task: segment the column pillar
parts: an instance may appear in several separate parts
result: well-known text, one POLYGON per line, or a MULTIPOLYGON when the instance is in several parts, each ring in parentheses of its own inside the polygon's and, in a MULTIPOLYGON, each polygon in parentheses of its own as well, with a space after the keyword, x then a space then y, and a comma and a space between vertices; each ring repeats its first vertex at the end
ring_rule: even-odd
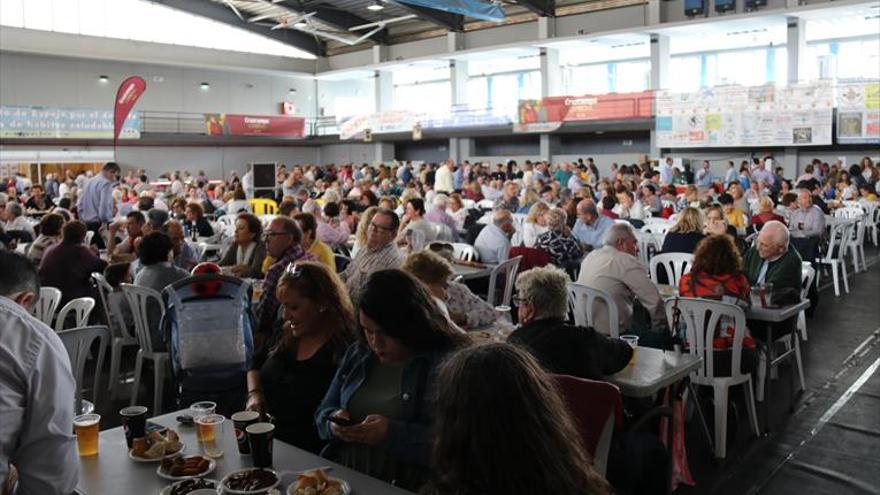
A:
POLYGON ((802 60, 806 54, 805 21, 797 17, 787 17, 787 42, 786 46, 787 54, 787 78, 789 84, 798 83, 803 77, 802 60))
MULTIPOLYGON (((393 88, 392 73, 388 71, 383 71, 377 70, 374 75, 375 103, 376 112, 385 112, 393 109, 393 88)), ((393 143, 385 143, 378 141, 374 143, 375 151, 375 161, 380 162, 386 162, 394 159, 394 148, 393 143)), ((374 141, 378 137, 374 134, 374 141)), ((377 47, 374 47, 374 54, 377 47)))
MULTIPOLYGON (((466 60, 454 60, 450 61, 449 66, 450 72, 451 94, 452 111, 463 110, 467 109, 468 104, 467 95, 468 71, 468 64, 466 60)), ((461 137, 450 137, 448 146, 450 159, 458 163, 465 159, 461 153, 461 149, 464 142, 469 142, 471 138, 461 137)), ((460 33, 448 33, 451 35, 460 33)))
MULTIPOLYGON (((670 63, 669 36, 652 33, 650 36, 650 58, 651 72, 650 79, 651 89, 655 91, 667 89, 669 84, 668 77, 668 70, 670 63)), ((655 131, 653 127, 650 133, 649 156, 651 158, 660 159, 661 150, 657 145, 655 131)))

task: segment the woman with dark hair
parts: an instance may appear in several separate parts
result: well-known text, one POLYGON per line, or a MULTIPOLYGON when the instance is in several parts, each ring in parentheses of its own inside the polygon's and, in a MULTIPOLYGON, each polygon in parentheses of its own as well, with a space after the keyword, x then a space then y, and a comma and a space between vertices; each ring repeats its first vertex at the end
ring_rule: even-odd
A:
POLYGON ((30 246, 27 252, 27 258, 38 267, 45 251, 61 241, 61 231, 64 224, 64 219, 60 214, 52 213, 42 217, 39 224, 39 235, 30 246))
POLYGON ((290 266, 280 279, 276 293, 283 308, 283 322, 280 338, 274 346, 264 346, 256 356, 247 377, 247 409, 270 413, 275 419, 275 437, 317 454, 325 443, 318 438, 313 415, 332 380, 338 363, 352 339, 356 326, 354 309, 343 284, 336 274, 320 263, 303 261, 290 266))
POLYGON ((442 365, 437 381, 437 399, 433 454, 433 480, 421 493, 429 495, 602 494, 611 493, 610 487, 592 468, 564 402, 555 388, 551 379, 528 353, 516 347, 505 344, 488 344, 457 351, 442 365))
POLYGON ((429 435, 436 368, 447 353, 466 344, 469 339, 452 328, 422 283, 402 270, 393 269, 377 271, 371 275, 360 296, 359 317, 361 330, 360 337, 347 351, 326 394, 315 415, 319 436, 330 443, 323 453, 352 468, 411 490, 417 489, 426 481, 428 473, 429 435))
POLYGON ((262 265, 266 255, 266 247, 262 239, 262 224, 258 217, 250 213, 241 213, 236 218, 233 242, 226 250, 219 262, 220 266, 227 268, 234 276, 249 278, 263 278, 262 265))
POLYGON ((215 234, 213 228, 208 220, 204 217, 204 209, 202 205, 196 202, 192 202, 186 205, 185 215, 186 219, 183 223, 186 231, 191 235, 194 230, 199 237, 211 237, 215 234))

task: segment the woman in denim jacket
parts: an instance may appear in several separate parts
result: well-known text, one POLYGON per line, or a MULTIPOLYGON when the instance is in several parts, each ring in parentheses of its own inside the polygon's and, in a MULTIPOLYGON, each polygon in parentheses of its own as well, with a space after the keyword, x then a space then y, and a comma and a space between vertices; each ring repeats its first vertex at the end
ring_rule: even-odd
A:
POLYGON ((447 353, 466 344, 469 340, 451 327, 423 285, 410 275, 399 269, 376 271, 368 281, 361 296, 359 318, 362 331, 360 339, 348 349, 315 416, 319 436, 329 443, 323 454, 364 473, 412 490, 418 489, 428 478, 429 444, 435 376, 438 365, 447 353), (340 425, 338 419, 351 421, 348 426, 340 425))

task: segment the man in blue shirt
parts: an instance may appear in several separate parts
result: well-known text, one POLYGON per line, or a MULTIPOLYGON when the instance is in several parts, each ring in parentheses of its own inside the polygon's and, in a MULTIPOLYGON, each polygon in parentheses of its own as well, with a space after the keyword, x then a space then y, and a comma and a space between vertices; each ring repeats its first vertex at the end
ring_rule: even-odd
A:
POLYGON ((576 208, 577 214, 577 219, 571 233, 583 244, 590 246, 594 250, 603 246, 603 239, 606 231, 613 225, 614 221, 610 218, 599 214, 597 207, 594 201, 590 199, 584 199, 578 203, 576 208))
POLYGON ((513 221, 512 215, 510 211, 503 209, 496 209, 493 214, 493 222, 481 230, 474 243, 474 246, 478 253, 482 262, 492 264, 497 264, 507 260, 511 246, 510 238, 516 230, 513 221))
POLYGON ((104 165, 101 173, 90 179, 83 188, 78 205, 78 216, 86 225, 88 229, 98 234, 93 237, 93 241, 99 249, 104 249, 104 243, 99 231, 103 225, 111 223, 115 215, 115 205, 113 197, 113 187, 118 180, 121 169, 116 162, 109 162, 104 165))
POLYGON ((711 171, 710 164, 709 160, 704 160, 702 169, 697 172, 696 182, 698 187, 702 188, 706 188, 711 187, 714 181, 714 177, 711 171))

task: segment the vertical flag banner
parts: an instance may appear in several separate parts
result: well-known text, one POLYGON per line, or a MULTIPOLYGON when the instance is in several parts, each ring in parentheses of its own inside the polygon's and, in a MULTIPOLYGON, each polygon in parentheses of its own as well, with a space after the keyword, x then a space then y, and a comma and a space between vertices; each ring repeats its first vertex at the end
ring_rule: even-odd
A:
POLYGON ((132 76, 125 79, 121 84, 117 91, 114 108, 114 131, 113 135, 114 145, 114 151, 117 146, 118 138, 128 115, 137 101, 144 92, 146 88, 146 83, 144 79, 138 76, 132 76))

